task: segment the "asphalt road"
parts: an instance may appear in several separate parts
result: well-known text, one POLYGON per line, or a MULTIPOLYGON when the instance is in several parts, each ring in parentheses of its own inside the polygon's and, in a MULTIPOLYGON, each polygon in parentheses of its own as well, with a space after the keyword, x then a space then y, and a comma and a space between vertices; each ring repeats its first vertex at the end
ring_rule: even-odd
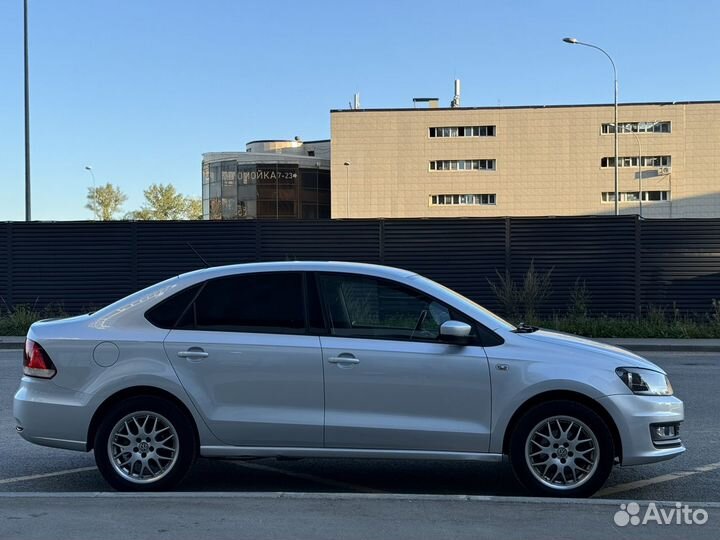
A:
MULTIPOLYGON (((610 537, 654 540, 660 538, 717 540, 719 532, 720 506, 707 507, 707 521, 701 525, 697 523, 668 525, 651 521, 636 524, 614 521, 619 505, 602 501, 514 500, 504 499, 406 496, 402 497, 347 495, 318 496, 296 495, 278 497, 273 495, 203 494, 183 498, 176 495, 142 496, 118 496, 114 494, 96 497, 84 496, 63 497, 0 498, 0 534, 4 540, 96 539, 111 540, 166 538, 175 540, 220 539, 273 539, 384 540, 491 539, 552 538, 556 540, 604 540, 610 537)), ((673 504, 656 507, 656 512, 673 510, 673 504)), ((645 517, 647 509, 643 506, 638 515, 645 517)))
MULTIPOLYGON (((516 481, 508 465, 430 461, 357 460, 336 459, 285 461, 264 459, 248 462, 199 460, 181 489, 185 491, 246 491, 367 492, 522 496, 527 494, 516 481)), ((717 414, 720 409, 720 393, 717 388, 720 380, 720 354, 652 353, 649 357, 668 371, 677 395, 686 402, 686 419, 681 432, 688 450, 682 457, 658 464, 615 469, 604 490, 620 489, 632 482, 651 480, 662 475, 691 472, 695 474, 638 488, 610 492, 607 497, 649 500, 720 501, 720 465, 702 473, 694 469, 720 463, 720 425, 717 414)), ((20 351, 0 351, 0 446, 2 453, 0 464, 0 491, 102 491, 108 488, 95 469, 54 476, 18 481, 7 481, 11 479, 95 466, 92 455, 37 446, 25 442, 15 432, 12 414, 12 400, 21 372, 20 351)))

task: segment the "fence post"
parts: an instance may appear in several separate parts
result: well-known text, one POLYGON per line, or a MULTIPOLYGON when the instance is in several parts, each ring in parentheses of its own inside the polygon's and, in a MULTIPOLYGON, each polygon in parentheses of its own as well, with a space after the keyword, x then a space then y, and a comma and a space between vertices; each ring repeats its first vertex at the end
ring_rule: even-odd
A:
POLYGON ((13 266, 14 252, 12 244, 12 233, 13 223, 8 221, 7 226, 7 244, 8 252, 7 275, 7 299, 6 297, 7 306, 11 308, 13 307, 13 266))
POLYGON ((511 231, 511 217, 505 217, 505 240, 504 244, 505 254, 505 275, 511 275, 511 266, 512 262, 511 257, 511 244, 512 240, 511 231))
POLYGON ((379 260, 380 264, 384 264, 385 262, 384 244, 385 236, 385 219, 380 219, 378 223, 379 224, 378 231, 378 243, 379 241, 378 252, 379 260))
POLYGON ((635 279, 635 297, 634 301, 635 307, 635 314, 638 319, 641 315, 642 295, 642 220, 637 216, 634 221, 635 233, 634 245, 635 245, 634 275, 635 279))
POLYGON ((255 234, 255 258, 256 262, 261 262, 261 254, 262 232, 262 228, 261 224, 262 222, 256 219, 254 220, 255 234))
POLYGON ((131 274, 131 290, 135 291, 139 290, 138 277, 138 242, 137 221, 131 221, 130 234, 130 240, 131 274))

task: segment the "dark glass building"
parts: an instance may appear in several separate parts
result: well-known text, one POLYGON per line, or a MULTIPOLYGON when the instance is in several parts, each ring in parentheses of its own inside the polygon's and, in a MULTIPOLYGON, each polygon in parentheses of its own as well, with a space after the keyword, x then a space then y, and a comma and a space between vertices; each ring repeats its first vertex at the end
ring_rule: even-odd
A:
POLYGON ((303 142, 297 139, 292 141, 280 140, 253 141, 247 144, 246 152, 216 152, 203 154, 202 180, 203 218, 214 220, 239 219, 330 219, 330 140, 303 142))

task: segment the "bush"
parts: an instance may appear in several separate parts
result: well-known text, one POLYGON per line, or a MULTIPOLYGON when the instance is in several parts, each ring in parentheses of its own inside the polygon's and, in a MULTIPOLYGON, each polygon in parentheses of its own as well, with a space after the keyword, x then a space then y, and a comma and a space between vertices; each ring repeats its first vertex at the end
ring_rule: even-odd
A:
POLYGON ((0 335, 4 335, 21 336, 26 335, 29 328, 33 323, 39 320, 55 317, 62 317, 67 316, 61 307, 56 305, 48 305, 38 311, 34 306, 22 305, 18 305, 11 308, 5 304, 0 307, 0 335))
POLYGON ((551 280, 552 268, 547 273, 540 273, 535 270, 533 259, 530 264, 521 284, 516 284, 509 272, 502 274, 496 270, 498 278, 498 283, 488 280, 491 290, 501 305, 505 315, 511 319, 517 319, 523 316, 523 322, 532 323, 536 321, 536 312, 550 296, 552 292, 551 280))
POLYGON ((577 278, 574 285, 569 294, 570 298, 570 303, 568 309, 569 316, 577 318, 587 317, 591 298, 590 292, 584 280, 577 278))

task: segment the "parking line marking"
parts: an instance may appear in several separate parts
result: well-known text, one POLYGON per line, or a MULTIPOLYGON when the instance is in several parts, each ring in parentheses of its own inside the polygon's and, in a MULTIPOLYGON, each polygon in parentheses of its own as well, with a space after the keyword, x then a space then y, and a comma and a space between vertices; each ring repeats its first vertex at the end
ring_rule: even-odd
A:
POLYGON ((670 473, 647 479, 627 483, 609 487, 596 492, 595 497, 600 497, 614 494, 674 480, 706 472, 710 472, 720 469, 720 462, 716 462, 707 465, 701 466, 685 471, 681 471, 670 473))
POLYGON ((321 484, 336 488, 347 489, 360 492, 377 493, 386 493, 384 491, 353 484, 324 478, 313 475, 303 473, 299 473, 265 465, 250 462, 238 461, 230 461, 237 466, 263 471, 283 474, 288 476, 321 484))
POLYGON ((3 479, 0 479, 0 484, 8 484, 17 482, 33 480, 64 475, 95 470, 97 470, 96 467, 85 467, 81 468, 71 469, 47 473, 3 479))

